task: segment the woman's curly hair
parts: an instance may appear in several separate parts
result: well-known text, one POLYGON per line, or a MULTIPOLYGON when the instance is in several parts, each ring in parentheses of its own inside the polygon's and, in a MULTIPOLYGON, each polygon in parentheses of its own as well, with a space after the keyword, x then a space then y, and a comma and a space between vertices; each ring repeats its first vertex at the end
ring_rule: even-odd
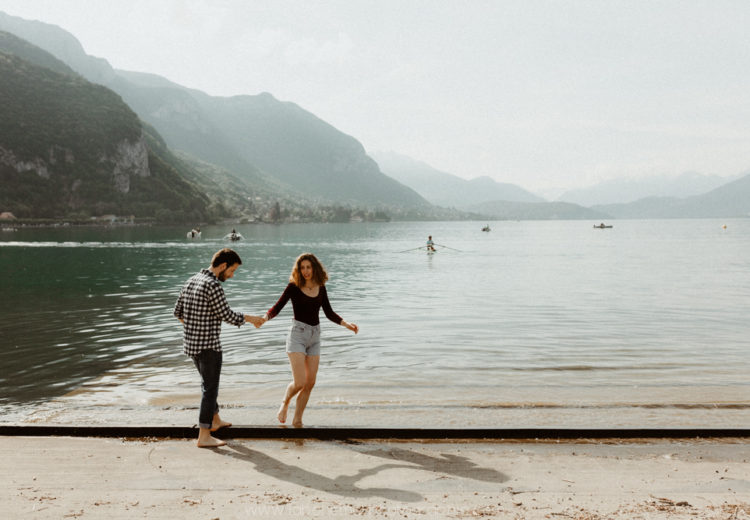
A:
POLYGON ((310 261, 313 271, 312 280, 320 286, 324 286, 329 277, 327 272, 320 261, 311 253, 303 253, 296 259, 289 280, 290 282, 301 288, 304 285, 305 281, 301 274, 301 263, 305 260, 310 261))

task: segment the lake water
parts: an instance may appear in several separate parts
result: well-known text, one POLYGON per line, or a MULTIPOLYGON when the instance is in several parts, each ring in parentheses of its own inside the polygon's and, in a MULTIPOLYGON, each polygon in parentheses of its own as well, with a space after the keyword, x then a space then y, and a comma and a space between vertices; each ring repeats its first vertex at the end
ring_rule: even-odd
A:
MULTIPOLYGON (((613 229, 594 229, 589 221, 491 222, 492 232, 480 232, 485 222, 320 224, 237 226, 246 239, 232 245, 244 260, 241 269, 223 286, 234 309, 261 315, 281 295, 296 255, 312 250, 330 271, 329 296, 337 313, 361 327, 358 335, 323 319, 323 351, 318 382, 305 415, 306 424, 322 426, 499 427, 747 427, 750 422, 750 372, 748 302, 750 291, 750 220, 613 221, 613 229), (442 247, 432 256, 419 249, 430 233, 442 247)), ((201 240, 186 240, 187 228, 27 228, 0 234, 0 409, 3 423, 102 424, 196 424, 200 382, 191 361, 181 353, 181 326, 171 313, 183 281, 209 263, 212 254, 226 244, 226 227, 204 227, 201 240)), ((271 425, 290 374, 283 344, 291 315, 291 305, 263 328, 224 326, 222 335, 225 354, 220 395, 225 417, 237 424, 271 425)))

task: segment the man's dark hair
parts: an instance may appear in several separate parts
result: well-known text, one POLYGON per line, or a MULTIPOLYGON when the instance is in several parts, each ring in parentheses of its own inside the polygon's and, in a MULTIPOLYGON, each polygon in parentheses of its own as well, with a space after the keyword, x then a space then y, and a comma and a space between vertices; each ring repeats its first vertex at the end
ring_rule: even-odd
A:
POLYGON ((238 254, 233 250, 229 248, 223 248, 214 254, 211 263, 211 267, 216 267, 223 263, 226 263, 228 267, 229 267, 235 264, 243 264, 238 254))

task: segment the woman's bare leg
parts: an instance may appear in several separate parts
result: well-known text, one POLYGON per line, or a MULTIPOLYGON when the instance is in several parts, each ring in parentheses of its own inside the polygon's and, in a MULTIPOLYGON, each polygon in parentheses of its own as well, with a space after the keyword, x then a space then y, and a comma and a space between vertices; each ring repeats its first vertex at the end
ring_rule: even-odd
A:
POLYGON ((296 403, 293 424, 294 427, 302 427, 302 416, 315 383, 319 365, 320 356, 305 356, 305 363, 304 367, 306 376, 305 383, 299 392, 296 403))
POLYGON ((305 359, 307 356, 303 353, 291 352, 293 353, 287 353, 289 358, 293 377, 293 381, 288 384, 285 395, 277 414, 277 417, 280 423, 285 423, 290 402, 295 395, 302 390, 306 383, 306 374, 305 359))

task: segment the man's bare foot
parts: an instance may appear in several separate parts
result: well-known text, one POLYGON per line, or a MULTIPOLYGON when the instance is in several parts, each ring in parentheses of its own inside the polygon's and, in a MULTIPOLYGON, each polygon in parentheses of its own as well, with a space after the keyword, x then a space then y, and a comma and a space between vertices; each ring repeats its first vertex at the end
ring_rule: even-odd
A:
POLYGON ((212 426, 209 430, 213 432, 223 427, 228 427, 232 426, 232 423, 223 420, 217 416, 215 416, 212 422, 212 426))
POLYGON ((211 448, 225 446, 226 442, 222 440, 210 437, 206 440, 200 440, 200 438, 196 444, 198 448, 211 448))
POLYGON ((301 420, 297 420, 295 419, 292 424, 295 428, 302 428, 303 426, 303 424, 301 420))
POLYGON ((226 442, 222 440, 214 438, 210 433, 210 430, 206 428, 199 428, 199 434, 198 439, 196 445, 202 448, 209 448, 218 447, 226 445, 226 442))
POLYGON ((277 413, 277 417, 280 423, 285 423, 286 421, 288 409, 288 403, 284 402, 283 401, 277 413))

